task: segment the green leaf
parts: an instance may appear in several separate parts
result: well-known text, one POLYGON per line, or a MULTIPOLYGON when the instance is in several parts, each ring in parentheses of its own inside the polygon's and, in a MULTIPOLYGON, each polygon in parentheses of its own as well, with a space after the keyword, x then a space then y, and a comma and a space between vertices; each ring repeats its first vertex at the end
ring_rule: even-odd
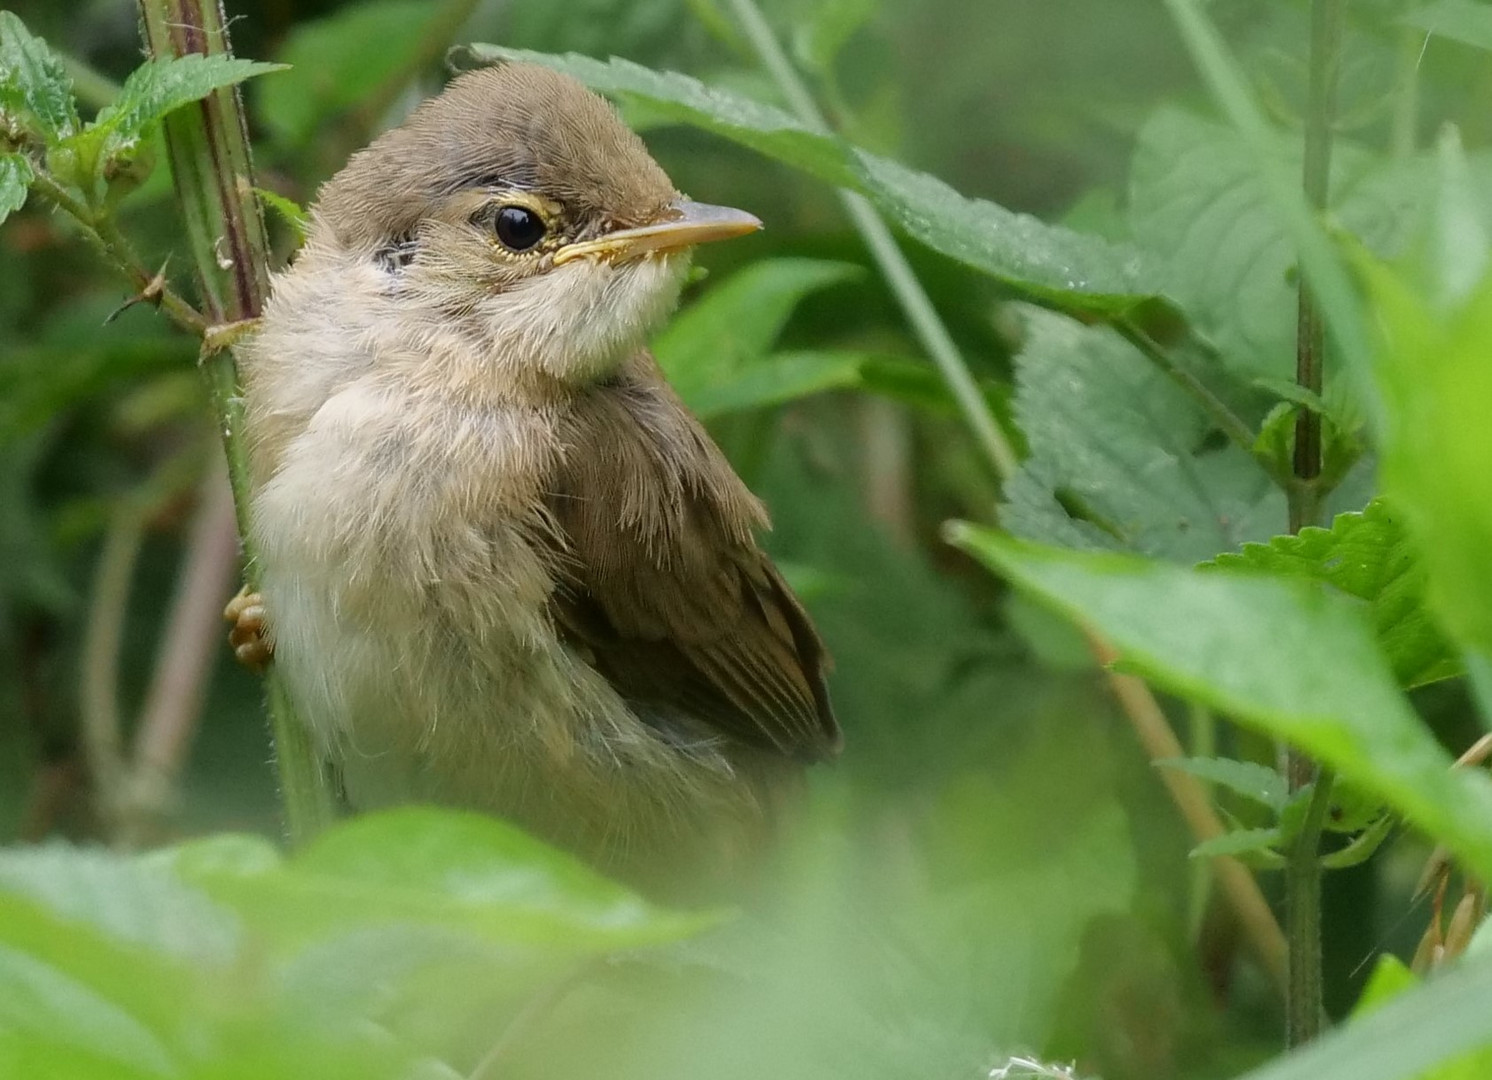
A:
POLYGON ((1458 656, 1436 628, 1427 608, 1428 581, 1425 567, 1409 534, 1403 516, 1394 512, 1386 501, 1378 498, 1361 512, 1338 515, 1330 529, 1310 527, 1295 535, 1276 536, 1266 544, 1246 543, 1241 552, 1221 554, 1205 566, 1236 572, 1262 572, 1320 581, 1368 603, 1375 631, 1401 685, 1409 688, 1456 676, 1462 671, 1458 656))
POLYGON ((289 944, 339 930, 402 924, 465 932, 489 943, 541 946, 565 953, 627 948, 685 937, 719 921, 716 913, 677 914, 663 911, 507 823, 481 815, 421 808, 406 808, 365 815, 327 830, 285 863, 254 841, 214 841, 213 849, 187 847, 179 864, 180 874, 232 908, 260 931, 289 944))
POLYGON ((256 116, 274 138, 292 147, 306 144, 325 120, 370 99, 385 83, 407 69, 417 56, 428 25, 438 14, 438 6, 426 0, 374 0, 346 6, 334 15, 296 25, 276 57, 292 68, 285 76, 259 85, 256 116))
POLYGON ((1362 268, 1378 311, 1377 327, 1382 337, 1376 371, 1388 416, 1381 436, 1382 486, 1395 505, 1404 508, 1429 574, 1429 601, 1443 629, 1465 646, 1492 657, 1492 578, 1485 558, 1492 547, 1492 438, 1485 424, 1484 405, 1492 396, 1492 277, 1485 278, 1464 305, 1448 312, 1425 299, 1395 272, 1364 260, 1362 268))
POLYGON ((1259 828, 1234 830, 1198 844, 1189 853, 1192 858, 1234 857, 1243 859, 1250 865, 1262 869, 1278 869, 1283 867, 1284 859, 1275 849, 1282 841, 1281 831, 1276 828, 1259 828))
POLYGON ((30 163, 24 155, 17 153, 0 153, 0 224, 11 214, 20 209, 26 201, 30 183, 35 176, 30 163))
POLYGON ((1001 520, 1009 531, 1024 538, 1089 549, 1125 549, 1193 563, 1270 533, 1285 516, 1284 499, 1250 455, 1231 444, 1218 450, 1200 450, 1212 424, 1200 407, 1164 374, 1110 329, 1087 326, 1058 314, 1031 308, 1026 313, 1026 343, 1017 357, 1014 416, 1030 447, 1029 457, 1006 491, 1001 520))
POLYGON ((7 121, 32 132, 50 145, 74 133, 79 125, 71 82, 61 61, 42 40, 32 35, 18 16, 8 11, 0 11, 0 131, 7 126, 7 121))
POLYGON ((221 54, 209 55, 192 54, 187 56, 147 60, 127 77, 116 100, 100 113, 88 131, 107 133, 116 147, 131 145, 138 141, 150 126, 178 108, 203 98, 218 89, 234 85, 261 74, 285 70, 285 65, 253 61, 221 54))
POLYGON ((1492 51, 1492 6, 1470 0, 1442 0, 1409 11, 1399 19, 1403 24, 1480 49, 1492 51))
POLYGON ((951 539, 1021 586, 1089 627, 1113 644, 1126 664, 1166 688, 1202 702, 1310 752, 1347 780, 1374 794, 1457 853, 1479 875, 1492 871, 1492 779, 1476 771, 1450 769, 1450 759, 1408 706, 1377 647, 1362 605, 1322 586, 1293 580, 1206 572, 1133 558, 1041 549, 972 525, 954 527, 951 539))
POLYGON ((817 0, 806 14, 801 14, 793 32, 794 51, 808 69, 822 74, 832 71, 834 60, 852 36, 875 16, 879 6, 875 0, 817 0))
POLYGON ((728 374, 765 356, 801 300, 809 294, 858 277, 864 272, 855 264, 791 258, 755 261, 720 284, 708 288, 698 300, 684 309, 653 341, 653 350, 671 384, 687 400, 728 374))
POLYGON ((1472 959, 1420 987, 1400 993, 1304 1048, 1244 1075, 1240 1080, 1479 1080, 1487 1075, 1485 1059, 1453 1060, 1492 1045, 1492 1021, 1486 1006, 1492 998, 1492 957, 1472 959), (1458 1069, 1441 1073, 1436 1066, 1458 1069))
MULTIPOLYGON (((1296 244, 1255 151, 1232 130, 1171 106, 1159 110, 1142 129, 1131 175, 1130 220, 1132 231, 1165 269, 1165 290, 1186 312, 1192 324, 1217 345, 1227 366, 1243 374, 1293 380, 1298 260, 1296 244)), ((1375 251, 1391 253, 1404 249, 1413 223, 1427 203, 1433 171, 1427 158, 1387 164, 1344 145, 1334 155, 1331 219, 1375 251)), ((1293 175, 1300 174, 1298 140, 1281 140, 1276 157, 1293 175)))
POLYGON ((268 189, 255 187, 254 191, 256 195, 265 206, 276 213, 289 227, 294 235, 298 246, 304 244, 307 235, 308 221, 308 212, 293 200, 268 189))
POLYGON ((706 419, 729 413, 782 404, 825 391, 860 387, 862 367, 868 359, 867 355, 846 351, 800 351, 778 353, 750 364, 684 396, 685 402, 698 417, 706 419))
POLYGON ((1290 799, 1287 784, 1278 772, 1257 763, 1225 758, 1192 757, 1158 760, 1155 765, 1184 772, 1225 787, 1243 797, 1266 807, 1278 813, 1290 799))
MULTIPOLYGON (((70 920, 0 886, 0 1032, 15 1031, 152 1075, 174 1074, 164 1038, 179 1021, 190 998, 191 971, 145 950, 114 940, 85 923, 70 920)), ((115 895, 113 905, 117 913, 136 900, 127 892, 115 895)))
POLYGON ((1385 813, 1380 816, 1342 848, 1321 857, 1321 865, 1328 870, 1346 869, 1364 863, 1377 851, 1392 832, 1395 822, 1394 816, 1385 813))
POLYGON ((968 199, 937 179, 857 149, 832 136, 815 131, 779 109, 672 72, 658 72, 621 59, 602 61, 575 54, 554 55, 482 44, 463 47, 455 59, 470 66, 509 60, 542 64, 570 74, 600 92, 648 105, 651 114, 718 134, 834 184, 865 194, 880 212, 914 238, 1033 297, 1076 309, 1109 312, 1126 310, 1159 293, 1145 258, 1133 249, 1050 225, 983 200, 968 199))

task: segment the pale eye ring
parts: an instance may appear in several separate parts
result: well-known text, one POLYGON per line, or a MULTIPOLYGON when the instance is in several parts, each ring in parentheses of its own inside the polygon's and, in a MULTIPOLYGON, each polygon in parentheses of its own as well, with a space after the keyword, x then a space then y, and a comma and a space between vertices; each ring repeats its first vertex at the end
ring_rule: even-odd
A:
POLYGON ((546 229, 544 221, 537 213, 523 206, 509 205, 500 208, 495 217, 493 227, 499 241, 512 252, 523 252, 532 249, 543 239, 546 229))

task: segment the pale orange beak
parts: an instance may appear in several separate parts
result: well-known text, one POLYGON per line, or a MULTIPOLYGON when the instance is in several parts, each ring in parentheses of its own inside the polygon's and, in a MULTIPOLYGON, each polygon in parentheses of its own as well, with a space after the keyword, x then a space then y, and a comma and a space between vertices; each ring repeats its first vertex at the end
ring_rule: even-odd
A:
POLYGON ((762 222, 755 216, 740 210, 681 199, 673 204, 664 219, 649 225, 617 231, 596 239, 567 245, 557 250, 552 263, 558 265, 581 257, 596 257, 612 261, 624 261, 651 253, 674 251, 701 243, 727 239, 747 234, 762 228, 762 222))

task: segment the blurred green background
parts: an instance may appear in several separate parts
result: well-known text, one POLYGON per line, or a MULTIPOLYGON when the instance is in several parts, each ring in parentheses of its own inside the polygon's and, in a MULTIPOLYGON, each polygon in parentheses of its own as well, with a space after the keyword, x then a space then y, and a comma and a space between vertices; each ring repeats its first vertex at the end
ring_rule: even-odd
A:
MULTIPOLYGON (((939 540, 945 519, 993 520, 1000 493, 830 190, 737 147, 629 113, 682 191, 758 214, 764 233, 701 253, 705 275, 685 303, 741 281, 749 302, 779 306, 785 323, 771 350, 833 350, 880 358, 896 378, 750 409, 721 406, 711 428, 775 518, 770 545, 806 598, 837 661, 831 686, 849 747, 839 765, 814 777, 819 827, 804 842, 802 903, 821 966, 790 945, 757 960, 822 1005, 814 1032, 758 1003, 710 1018, 716 1044, 752 1046, 766 1025, 806 1075, 973 1076, 1019 1048, 1081 1063, 1108 1079, 1227 1076, 1277 1049, 1280 1005, 1188 851, 1187 833, 1078 637, 1053 617, 1014 597, 939 540), (816 1043, 862 1046, 873 1067, 843 1060, 814 1073, 816 1043)), ((232 828, 274 835, 279 824, 259 682, 232 664, 215 613, 237 587, 229 517, 216 493, 218 447, 188 341, 128 294, 55 217, 33 205, 0 227, 0 832, 6 839, 101 838, 86 773, 83 716, 116 709, 128 734, 152 709, 183 709, 189 738, 157 750, 180 775, 150 810, 157 840, 232 828)), ((1161 108, 1207 108, 1193 69, 1161 4, 1138 0, 776 0, 766 11, 847 136, 974 196, 1111 237, 1127 236, 1131 167, 1140 133, 1161 108)), ((297 65, 247 86, 260 184, 303 204, 353 151, 442 84, 445 46, 463 40, 631 59, 774 100, 778 95, 712 0, 378 0, 360 3, 231 0, 235 52, 297 65)), ((1439 120, 1455 120, 1470 147, 1492 135, 1492 71, 1472 50, 1398 26, 1402 3, 1358 0, 1342 82, 1342 137, 1383 152, 1404 138, 1403 81, 1415 77, 1421 142, 1439 120)), ((1411 951, 1424 923, 1407 898, 1425 851, 1402 843, 1371 865, 1327 878, 1328 1005, 1338 1015, 1351 1005, 1377 950, 1411 951)), ((909 244, 907 253, 998 409, 1008 409, 1018 332, 998 284, 909 244)), ((79 61, 78 88, 96 106, 141 59, 133 0, 37 0, 11 5, 35 32, 79 61)), ((1280 122, 1291 127, 1303 92, 1306 6, 1290 0, 1223 0, 1212 7, 1280 122)), ((126 201, 122 221, 152 265, 190 280, 164 169, 126 201)), ((1194 746, 1269 761, 1273 750, 1178 705, 1171 717, 1194 746)), ((1465 729, 1461 689, 1443 684, 1420 693, 1419 705, 1447 734, 1465 729)), ((270 222, 281 258, 294 247, 290 229, 270 222)), ((676 1067, 693 1053, 684 1034, 668 1045, 676 1067)))

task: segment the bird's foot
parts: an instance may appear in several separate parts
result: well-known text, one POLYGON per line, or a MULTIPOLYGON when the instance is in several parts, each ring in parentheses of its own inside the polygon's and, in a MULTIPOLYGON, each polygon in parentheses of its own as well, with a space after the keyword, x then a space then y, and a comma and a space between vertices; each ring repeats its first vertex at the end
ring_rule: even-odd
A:
POLYGON ((229 603, 224 610, 224 617, 231 627, 228 637, 230 646, 239 662, 254 671, 262 671, 272 659, 273 649, 267 634, 267 616, 262 596, 245 586, 229 603))

